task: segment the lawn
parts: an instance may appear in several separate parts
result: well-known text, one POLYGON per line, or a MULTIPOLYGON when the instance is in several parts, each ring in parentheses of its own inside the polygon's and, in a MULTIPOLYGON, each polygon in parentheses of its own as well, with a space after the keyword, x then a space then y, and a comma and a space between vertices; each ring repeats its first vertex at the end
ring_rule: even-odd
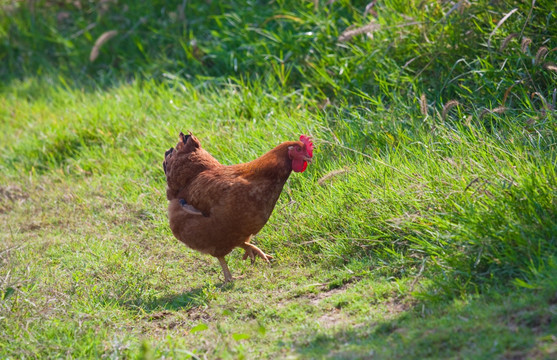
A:
POLYGON ((204 1, 0 2, 0 358, 194 358, 407 359, 411 358, 548 359, 557 356, 557 103, 557 14, 551 1, 315 1, 263 1, 236 0, 225 2, 204 1), (292 174, 266 227, 253 239, 255 244, 275 257, 271 264, 242 262, 242 251, 236 249, 226 258, 236 281, 226 285, 217 260, 187 248, 173 237, 168 225, 165 177, 161 166, 165 150, 176 144, 179 132, 191 130, 206 149, 225 165, 250 161, 284 141, 311 134, 315 144, 314 161, 303 174, 292 174))

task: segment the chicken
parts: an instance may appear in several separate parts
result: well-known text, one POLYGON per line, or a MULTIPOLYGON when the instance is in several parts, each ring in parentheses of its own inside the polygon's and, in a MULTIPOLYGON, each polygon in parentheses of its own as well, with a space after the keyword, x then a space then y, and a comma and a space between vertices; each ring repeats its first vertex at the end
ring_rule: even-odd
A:
POLYGON ((250 242, 252 236, 258 233, 269 219, 285 183, 292 172, 304 172, 313 156, 313 145, 309 137, 302 135, 299 141, 284 142, 260 157, 248 163, 226 166, 221 164, 201 147, 199 140, 193 135, 184 135, 180 133, 180 140, 175 149, 171 148, 165 155, 163 166, 167 180, 167 197, 169 201, 168 212, 170 227, 175 237, 193 249, 216 257, 221 265, 226 282, 232 281, 232 276, 224 257, 236 247, 246 250, 243 259, 249 258, 254 262, 257 256, 268 262, 272 258, 250 242))

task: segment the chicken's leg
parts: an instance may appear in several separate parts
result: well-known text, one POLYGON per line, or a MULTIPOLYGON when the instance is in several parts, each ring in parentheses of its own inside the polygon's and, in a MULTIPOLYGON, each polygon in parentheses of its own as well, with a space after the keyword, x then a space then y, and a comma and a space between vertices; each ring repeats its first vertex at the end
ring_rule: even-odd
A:
POLYGON ((256 255, 262 258, 265 262, 269 263, 269 260, 273 258, 271 255, 266 254, 260 249, 254 245, 247 242, 239 246, 241 247, 245 250, 245 254, 243 256, 243 260, 246 260, 249 256, 253 265, 254 261, 255 263, 255 259, 256 255))
POLYGON ((218 259, 223 271, 225 279, 225 283, 231 282, 233 279, 224 257, 218 257, 218 259))

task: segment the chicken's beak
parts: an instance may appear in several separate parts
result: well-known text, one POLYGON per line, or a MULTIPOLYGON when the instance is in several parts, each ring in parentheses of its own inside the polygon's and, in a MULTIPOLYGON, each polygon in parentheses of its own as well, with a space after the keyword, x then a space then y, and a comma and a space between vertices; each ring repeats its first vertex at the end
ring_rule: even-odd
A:
POLYGON ((309 163, 310 163, 314 160, 310 157, 305 156, 303 159, 305 161, 309 163))

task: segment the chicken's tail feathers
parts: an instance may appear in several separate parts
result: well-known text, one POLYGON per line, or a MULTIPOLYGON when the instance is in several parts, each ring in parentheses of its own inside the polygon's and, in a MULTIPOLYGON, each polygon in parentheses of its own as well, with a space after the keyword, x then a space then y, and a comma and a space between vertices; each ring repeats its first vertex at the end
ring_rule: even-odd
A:
POLYGON ((192 135, 192 133, 190 131, 188 135, 186 135, 182 132, 180 132, 179 137, 179 141, 176 147, 176 150, 182 150, 186 145, 188 141, 188 140, 192 135))
POLYGON ((185 144, 190 136, 192 135, 192 133, 188 131, 189 134, 187 135, 183 134, 183 132, 180 132, 179 138, 180 136, 180 141, 184 143, 185 144))
POLYGON ((165 157, 163 163, 163 169, 166 176, 167 173, 167 162, 170 157, 171 157, 174 150, 174 148, 171 148, 165 152, 165 157))

